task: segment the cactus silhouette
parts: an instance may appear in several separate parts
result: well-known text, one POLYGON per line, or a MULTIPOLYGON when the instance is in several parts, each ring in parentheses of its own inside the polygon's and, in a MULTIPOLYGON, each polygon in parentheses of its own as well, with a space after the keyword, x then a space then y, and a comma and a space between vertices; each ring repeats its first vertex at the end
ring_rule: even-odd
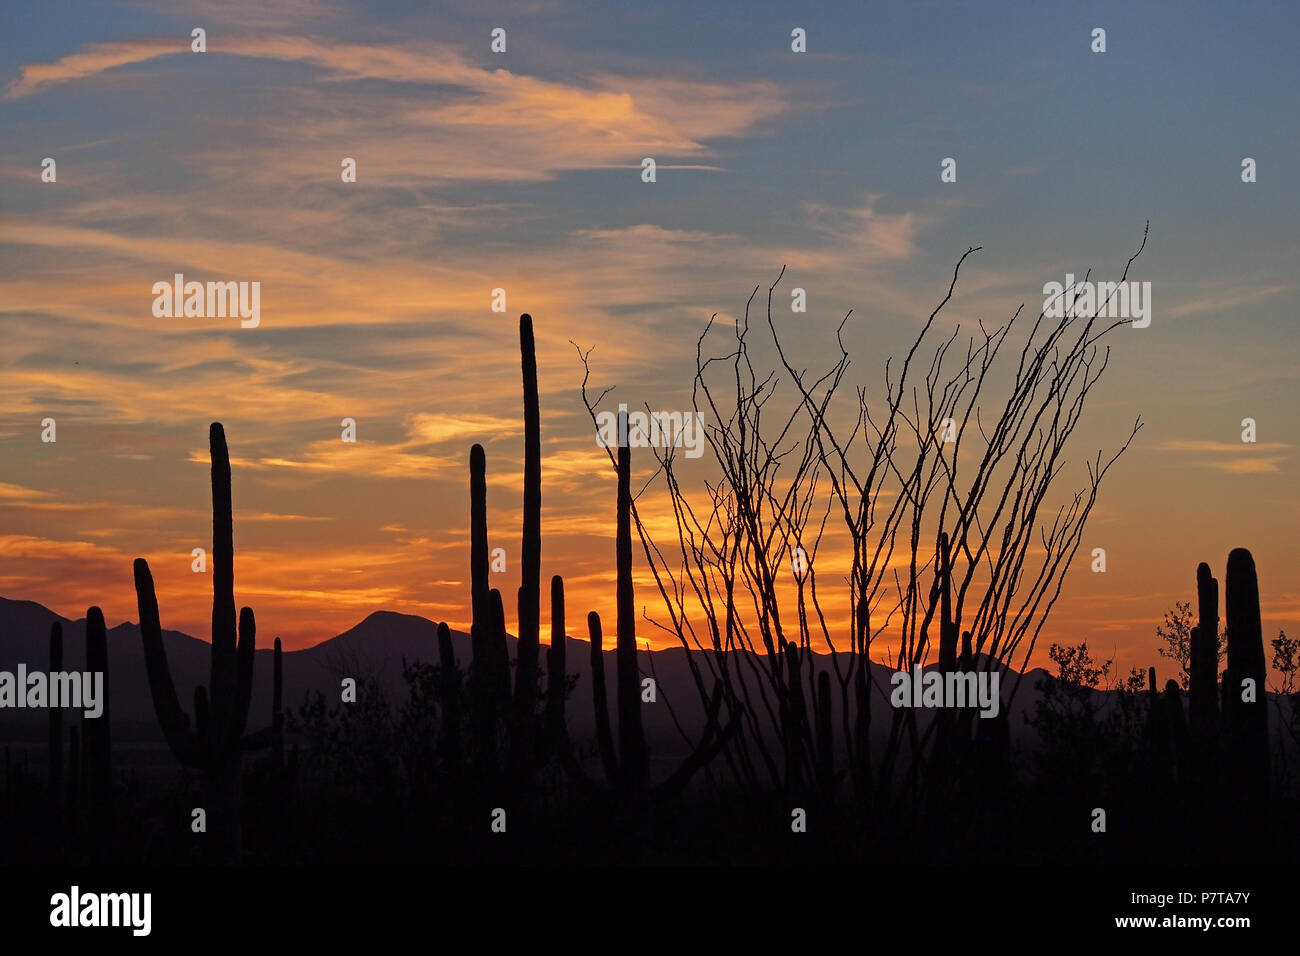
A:
POLYGON ((470 715, 473 743, 473 758, 476 775, 483 778, 495 764, 497 703, 494 695, 496 662, 495 647, 492 639, 491 598, 488 582, 489 563, 486 508, 486 467, 485 454, 481 445, 474 444, 470 453, 471 602, 472 606, 471 645, 471 664, 469 682, 471 702, 470 715))
POLYGON ((522 579, 518 597, 518 640, 512 740, 514 765, 521 785, 531 777, 537 747, 536 702, 539 676, 541 532, 540 528, 541 492, 540 418, 535 347, 531 315, 521 314, 519 327, 523 389, 525 438, 521 568, 522 579))
POLYGON ((241 751, 255 751, 269 748, 271 752, 271 764, 274 777, 279 778, 285 768, 283 742, 284 719, 283 712, 283 656, 281 639, 276 637, 273 648, 271 720, 267 727, 255 732, 245 734, 241 742, 241 751))
POLYGON ((817 774, 819 784, 824 794, 830 794, 835 784, 832 721, 831 677, 829 671, 821 670, 818 675, 815 708, 815 715, 817 774))
POLYGON ((945 674, 956 670, 957 660, 958 626, 952 619, 951 573, 951 558, 948 533, 940 532, 938 541, 936 585, 938 589, 941 607, 939 658, 940 670, 945 674))
POLYGON ((1238 822, 1250 830, 1261 826, 1269 787, 1269 759, 1267 705, 1265 694, 1266 661, 1263 643, 1257 575, 1253 559, 1248 549, 1238 548, 1229 553, 1225 586, 1227 629, 1227 665, 1223 689, 1225 742, 1232 776, 1238 787, 1238 822))
MULTIPOLYGON (((636 660, 634 595, 632 577, 630 462, 630 448, 627 441, 621 441, 617 452, 616 577, 616 647, 617 705, 619 720, 618 736, 620 753, 620 774, 623 787, 631 795, 646 789, 649 782, 648 752, 640 713, 640 675, 636 660)), ((620 413, 620 435, 628 434, 626 414, 620 413)))
POLYGON ((438 635, 440 662, 440 697, 442 709, 441 738, 439 745, 440 760, 453 776, 458 775, 462 765, 463 752, 460 732, 461 728, 461 694, 460 675, 457 668, 450 630, 445 623, 439 623, 437 631, 438 635))
POLYGON ((782 731, 785 747, 785 789, 787 796, 793 799, 802 795, 806 776, 805 772, 811 745, 806 700, 804 692, 800 648, 790 640, 783 645, 786 670, 785 693, 781 701, 782 731))
POLYGON ((1197 566, 1197 589, 1198 625, 1191 630, 1189 638, 1189 667, 1190 730, 1200 765, 1212 761, 1217 748, 1219 713, 1217 699, 1219 611, 1218 581, 1212 577, 1209 565, 1203 562, 1197 566))
POLYGON ((865 794, 869 792, 871 784, 871 758, 870 735, 871 713, 869 660, 866 649, 871 636, 869 605, 865 598, 859 598, 857 605, 855 645, 854 698, 856 714, 853 735, 855 784, 858 793, 865 794))
MULTIPOLYGON (((537 708, 540 668, 541 442, 535 347, 531 315, 520 315, 520 343, 525 429, 523 517, 521 552, 521 585, 517 594, 518 627, 515 677, 512 691, 503 600, 499 591, 490 587, 486 489, 486 455, 481 445, 473 444, 470 454, 471 597, 471 664, 468 687, 472 748, 471 763, 480 785, 501 776, 519 795, 529 791, 540 756, 541 728, 537 708), (506 728, 509 742, 504 754, 498 754, 499 725, 506 728)), ((461 709, 461 690, 455 683, 456 664, 449 633, 443 642, 440 630, 440 660, 443 677, 443 759, 459 762, 461 750, 457 735, 461 709)), ((554 703, 548 703, 553 712, 547 722, 553 734, 555 725, 554 703)))
MULTIPOLYGON (((48 762, 47 775, 49 799, 53 807, 58 807, 62 801, 63 752, 62 710, 58 707, 50 707, 48 713, 48 762)), ((49 673, 52 675, 61 671, 63 666, 63 646, 61 622, 57 620, 52 623, 49 644, 49 673)))
MULTIPOLYGON (((739 704, 732 712, 726 726, 720 729, 718 719, 723 700, 723 684, 716 680, 706 712, 706 726, 695 749, 666 781, 652 787, 649 772, 649 753, 642 724, 640 674, 636 659, 631 533, 630 449, 625 439, 620 441, 617 454, 616 583, 617 630, 616 653, 616 706, 619 719, 617 753, 610 723, 604 670, 601 620, 594 610, 588 616, 591 651, 592 688, 599 750, 609 789, 634 815, 644 808, 648 800, 663 800, 679 793, 695 773, 708 764, 734 734, 741 714, 739 704)), ((626 411, 619 410, 618 435, 628 435, 626 411)), ((591 781, 580 777, 580 785, 589 791, 595 787, 591 781)))
POLYGON ((569 743, 565 718, 565 702, 568 689, 566 672, 567 658, 567 643, 564 586, 561 575, 554 575, 551 582, 551 640, 547 658, 546 712, 544 729, 547 755, 564 758, 569 752, 569 743))
POLYGON ((103 841, 112 827, 113 815, 113 792, 109 698, 109 680, 106 627, 103 613, 99 607, 93 606, 88 609, 86 617, 86 665, 89 672, 102 674, 102 711, 97 718, 83 717, 82 744, 87 775, 88 795, 91 805, 88 815, 91 823, 92 835, 97 842, 103 841))
POLYGON ((213 598, 210 685, 194 689, 195 718, 193 723, 180 705, 162 639, 159 611, 151 570, 143 557, 134 561, 135 584, 146 667, 155 713, 171 753, 180 763, 203 773, 208 826, 207 853, 220 857, 237 858, 241 846, 238 813, 242 750, 255 750, 270 745, 270 734, 245 735, 252 685, 256 625, 252 608, 242 607, 236 624, 233 584, 233 521, 229 454, 222 425, 214 422, 210 427, 211 482, 213 507, 213 598))
POLYGON ((283 729, 284 725, 282 691, 283 668, 282 659, 282 642, 278 636, 274 642, 273 675, 272 720, 271 729, 272 767, 278 777, 284 769, 283 729))

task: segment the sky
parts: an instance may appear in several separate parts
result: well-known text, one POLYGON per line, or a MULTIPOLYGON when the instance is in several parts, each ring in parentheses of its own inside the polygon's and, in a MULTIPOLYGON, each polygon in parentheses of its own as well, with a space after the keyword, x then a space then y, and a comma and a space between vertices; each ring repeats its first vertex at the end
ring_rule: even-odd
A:
MULTIPOLYGON (((164 626, 207 637, 211 582, 191 570, 191 549, 211 546, 206 425, 224 422, 234 467, 237 602, 255 607, 261 633, 305 648, 385 608, 468 627, 467 449, 483 443, 488 461, 490 545, 506 549, 507 569, 492 576, 506 596, 517 587, 523 450, 517 315, 531 312, 536 326, 543 436, 543 575, 564 574, 571 610, 613 614, 613 476, 580 398, 583 369, 574 346, 591 349, 591 385, 634 407, 688 410, 696 342, 709 319, 734 324, 755 286, 806 289, 808 313, 777 315, 801 367, 828 365, 843 316, 853 384, 879 389, 885 357, 903 352, 946 291, 959 256, 977 245, 939 322, 945 332, 1041 309, 1044 284, 1072 274, 1117 280, 1150 221, 1150 237, 1129 278, 1152 283, 1150 327, 1121 328, 1062 481, 1077 485, 1085 459, 1120 445, 1139 414, 1146 425, 1107 480, 1043 640, 1084 641, 1124 669, 1158 662, 1154 627, 1175 601, 1195 601, 1195 564, 1207 560, 1221 579, 1229 550, 1248 546, 1259 568, 1265 637, 1300 630, 1295 459, 1300 413, 1293 314, 1300 206, 1295 177, 1298 8, 1291 4, 722 3, 377 3, 143 2, 7 4, 0 24, 0 596, 37 601, 75 619, 98 603, 111 624, 137 618, 130 561, 146 556, 157 580, 164 626), (154 315, 152 286, 179 273, 192 280, 260 282, 260 321, 154 315), (1105 548, 1107 573, 1092 573, 1086 554, 1105 548), (340 440, 342 419, 356 420, 356 443, 340 440), (341 181, 342 159, 356 160, 356 182, 341 181), (1257 182, 1241 181, 1245 157, 1256 160, 1257 182), (806 53, 791 51, 793 29, 806 31, 806 53), (943 159, 956 159, 956 182, 941 180, 943 159), (41 441, 45 417, 56 419, 56 442, 41 441), (206 52, 191 51, 193 28, 205 30, 206 52), (656 160, 655 182, 642 181, 643 158, 656 160), (56 160, 56 181, 41 180, 45 157, 56 160), (1096 27, 1106 30, 1106 52, 1091 50, 1096 27), (496 27, 506 30, 506 51, 490 49, 496 27), (505 289, 506 311, 493 312, 493 289, 505 289), (1257 441, 1240 439, 1249 416, 1257 441)), ((648 518, 665 512, 653 485, 638 504, 648 518)), ((637 602, 655 600, 641 571, 637 602)))

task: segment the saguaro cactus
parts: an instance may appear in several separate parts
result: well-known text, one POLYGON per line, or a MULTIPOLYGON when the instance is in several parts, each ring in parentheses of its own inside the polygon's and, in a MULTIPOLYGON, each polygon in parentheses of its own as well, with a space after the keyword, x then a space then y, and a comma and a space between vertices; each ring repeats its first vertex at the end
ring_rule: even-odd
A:
POLYGON ((209 686, 194 689, 195 717, 193 724, 180 705, 163 646, 158 603, 148 562, 139 557, 133 565, 146 667, 155 713, 170 750, 179 762, 202 772, 205 784, 210 852, 232 857, 239 853, 238 799, 241 750, 265 747, 271 742, 267 734, 244 736, 251 697, 256 625, 251 607, 241 608, 236 626, 233 586, 233 524, 230 462, 224 431, 219 422, 210 426, 211 481, 213 505, 213 572, 212 650, 209 686))
POLYGON ((283 729, 284 723, 282 705, 282 640, 278 637, 274 640, 273 677, 272 720, 271 729, 272 767, 277 777, 283 772, 284 765, 283 729))
POLYGON ((941 617, 940 624, 939 663, 940 671, 945 674, 957 670, 958 625, 952 618, 951 557, 948 533, 942 532, 938 535, 937 554, 937 574, 936 585, 939 591, 941 617))
POLYGON ((471 662, 469 681, 471 735, 473 742, 472 761, 476 776, 482 781, 492 777, 497 771, 497 723, 505 714, 509 697, 510 679, 503 611, 498 613, 501 597, 499 591, 488 586, 489 558, 487 535, 486 496, 486 464, 483 448, 476 444, 471 448, 470 463, 471 523, 471 587, 472 591, 471 662))
POLYGON ((1218 582, 1213 578, 1208 564, 1201 562, 1197 568, 1198 625, 1191 630, 1189 645, 1189 688, 1191 730, 1197 749, 1207 757, 1213 752, 1217 735, 1218 717, 1217 697, 1219 604, 1218 582))
POLYGON ((619 780, 619 766, 610 725, 603 651, 603 634, 601 620, 597 612, 593 611, 588 614, 592 692, 598 748, 607 779, 613 784, 619 780))
MULTIPOLYGON (((806 698, 803 685, 803 673, 801 650, 793 641, 786 641, 783 645, 783 659, 785 666, 785 693, 780 702, 780 715, 782 719, 782 734, 785 747, 785 790, 788 797, 793 798, 802 794, 808 774, 809 753, 813 745, 809 728, 806 698)), ((809 656, 809 670, 811 674, 812 662, 809 656)))
POLYGON ((551 640, 547 658, 547 680, 545 729, 547 752, 551 754, 563 754, 567 752, 568 740, 564 717, 565 697, 568 689, 566 672, 567 654, 567 645, 564 590, 562 576, 554 575, 551 582, 551 640))
POLYGON ((486 503, 486 473, 485 452, 481 445, 475 443, 470 450, 471 581, 472 629, 478 629, 478 638, 472 647, 473 653, 472 663, 477 664, 486 641, 489 616, 488 594, 489 554, 488 549, 486 503))
POLYGON ((85 750, 88 791, 91 806, 89 814, 94 831, 102 838, 112 826, 112 774, 109 696, 109 676, 106 627, 102 611, 98 606, 88 608, 86 619, 86 665, 89 672, 102 674, 102 711, 98 718, 83 718, 84 729, 82 743, 85 750))
POLYGON ((830 795, 835 782, 832 724, 831 678, 828 671, 823 670, 818 673, 815 707, 817 776, 823 792, 830 795))
MULTIPOLYGON (((490 587, 486 497, 486 465, 484 449, 476 444, 470 450, 472 624, 471 629, 472 657, 469 685, 473 762, 477 778, 484 783, 504 769, 518 793, 528 789, 538 762, 539 722, 536 711, 540 666, 541 449, 536 357, 531 315, 520 315, 520 341, 525 427, 523 517, 521 552, 521 585, 518 591, 518 638, 515 680, 512 692, 504 611, 499 591, 490 587), (504 766, 497 759, 498 722, 503 722, 510 735, 504 766)), ((449 643, 441 658, 444 672, 454 671, 455 661, 449 643)), ((458 717, 459 700, 450 704, 458 717)))
MULTIPOLYGON (((625 437, 619 444, 617 456, 617 501, 616 534, 617 683, 618 693, 619 735, 623 784, 631 792, 636 793, 648 787, 649 777, 648 754, 640 712, 640 675, 636 660, 634 592, 632 578, 630 463, 630 447, 625 437)), ((626 411, 619 413, 619 435, 626 436, 628 431, 626 411)))
POLYGON ((440 694, 442 714, 441 738, 439 748, 441 760, 452 774, 457 774, 462 766, 461 719, 461 690, 460 677, 456 664, 450 630, 444 621, 437 626, 440 661, 440 694))
POLYGON ((540 422, 536 358, 531 315, 526 313, 520 316, 520 341, 523 387, 525 439, 523 506, 516 685, 514 695, 517 744, 521 750, 520 760, 532 760, 533 728, 539 670, 541 532, 540 528, 541 488, 540 422))
POLYGON ((871 636, 870 611, 867 599, 863 596, 858 598, 855 622, 856 626, 854 687, 855 719, 853 741, 856 783, 861 793, 868 794, 871 784, 871 762, 870 729, 871 720, 870 677, 868 647, 871 636))
POLYGON ((1228 666, 1224 677, 1224 728, 1231 769, 1243 801, 1240 809, 1243 825, 1249 820, 1256 826, 1262 821, 1261 810, 1267 798, 1269 782, 1269 760, 1267 706, 1265 687, 1266 661, 1263 642, 1257 576, 1252 556, 1247 549, 1233 549, 1228 558, 1225 591, 1226 601, 1228 666))
MULTIPOLYGON (((47 770, 48 788, 48 797, 52 807, 56 807, 61 803, 62 797, 61 791, 63 766, 62 711, 59 707, 50 707, 48 713, 48 755, 49 761, 47 770)), ((61 671, 63 666, 63 647, 61 622, 56 620, 52 623, 49 644, 49 673, 53 675, 61 671)))
MULTIPOLYGON (((588 616, 591 651, 592 688, 599 750, 611 791, 636 815, 649 798, 666 798, 680 791, 694 774, 708 763, 735 731, 740 714, 738 705, 725 728, 719 728, 718 719, 723 700, 723 685, 716 680, 707 710, 705 730, 694 751, 666 781, 651 788, 649 774, 649 754, 641 719, 640 674, 636 659, 631 533, 630 449, 626 440, 621 438, 616 461, 618 480, 616 531, 617 604, 616 685, 619 722, 617 754, 610 725, 604 670, 601 620, 594 610, 588 616)), ((627 413, 619 411, 619 436, 627 436, 627 413)), ((590 781, 580 777, 579 784, 589 791, 595 786, 590 781)))

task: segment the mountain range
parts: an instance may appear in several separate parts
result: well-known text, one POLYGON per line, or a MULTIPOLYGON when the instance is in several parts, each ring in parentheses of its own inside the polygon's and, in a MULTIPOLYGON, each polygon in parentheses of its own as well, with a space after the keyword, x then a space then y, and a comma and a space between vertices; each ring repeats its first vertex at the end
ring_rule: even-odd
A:
MULTIPOLYGON (((311 692, 321 691, 331 703, 338 703, 342 678, 355 677, 360 688, 372 676, 393 703, 403 700, 402 661, 438 663, 437 624, 422 617, 378 610, 348 630, 308 648, 283 653, 284 708, 297 709, 311 692)), ((149 691, 138 624, 127 621, 108 629, 109 703, 115 745, 125 759, 132 750, 140 750, 140 762, 166 761, 149 691)), ((695 736, 703 723, 703 708, 691 670, 691 654, 681 647, 640 652, 641 673, 656 680, 657 701, 643 707, 646 735, 656 760, 678 760, 691 749, 677 726, 695 736)), ((48 642, 52 622, 61 620, 64 634, 64 670, 82 670, 85 665, 85 619, 70 620, 35 602, 0 598, 0 670, 13 671, 21 661, 30 670, 48 670, 48 642)), ((210 644, 179 631, 163 629, 163 643, 182 706, 190 710, 194 687, 209 682, 210 644)), ((579 677, 566 709, 571 738, 580 745, 595 738, 589 676, 590 644, 569 636, 567 671, 579 677)), ((46 728, 45 711, 17 709, 4 711, 0 726, 0 744, 44 744, 46 728)), ((256 650, 249 730, 257 729, 270 723, 272 652, 268 645, 256 650)), ((1013 743, 1027 734, 1041 668, 1025 673, 1028 682, 1016 696, 1010 722, 1013 743)), ((872 675, 876 685, 873 732, 886 733, 890 669, 873 662, 872 675)), ((472 657, 469 634, 451 631, 458 663, 465 668, 472 657)), ((616 673, 612 646, 603 655, 612 707, 616 673)), ((816 668, 834 670, 829 655, 814 655, 816 668)), ((1006 698, 1015 674, 1003 670, 1001 695, 1006 698)), ((712 684, 702 654, 692 652, 707 684, 712 684)), ((507 645, 513 661, 517 641, 510 635, 507 645)), ((838 732, 841 720, 837 699, 833 719, 838 732)))

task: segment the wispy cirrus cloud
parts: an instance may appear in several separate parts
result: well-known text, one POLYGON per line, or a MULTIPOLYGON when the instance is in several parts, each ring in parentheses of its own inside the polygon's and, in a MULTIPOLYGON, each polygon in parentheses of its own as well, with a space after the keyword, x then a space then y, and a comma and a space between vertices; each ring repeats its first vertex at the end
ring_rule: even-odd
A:
POLYGON ((1190 288, 1177 288, 1176 294, 1192 293, 1193 298, 1167 307, 1162 310, 1168 317, 1177 318, 1208 313, 1230 313, 1240 308, 1266 300, 1290 290, 1291 286, 1275 283, 1253 283, 1226 290, 1219 284, 1208 284, 1198 283, 1190 288))
MULTIPOLYGON (((545 179, 558 170, 592 168, 640 160, 647 149, 675 157, 712 155, 707 140, 740 136, 790 109, 793 101, 789 90, 768 80, 690 81, 672 77, 630 77, 605 74, 585 83, 563 82, 476 65, 445 44, 389 45, 351 43, 301 36, 246 33, 211 37, 206 55, 222 54, 313 66, 327 92, 300 87, 294 120, 281 116, 261 128, 266 148, 279 147, 278 168, 299 163, 319 169, 315 155, 326 148, 335 165, 339 142, 383 142, 385 148, 370 158, 371 175, 413 177, 545 179), (392 89, 383 93, 384 110, 374 110, 375 92, 349 92, 341 86, 359 80, 426 87, 419 95, 392 89), (436 155, 428 151, 428 134, 437 129, 447 138, 436 155), (292 144, 295 156, 283 156, 284 144, 292 144), (526 155, 518 155, 518 143, 528 142, 526 155)), ((118 69, 191 52, 178 38, 151 38, 93 44, 49 63, 24 64, 5 87, 5 99, 22 99, 118 69)), ((256 157, 245 152, 240 159, 256 170, 256 157)))
POLYGON ((1279 472, 1286 456, 1275 453, 1291 448, 1287 442, 1228 442, 1192 439, 1175 439, 1162 442, 1158 447, 1162 452, 1191 453, 1210 456, 1197 462, 1199 466, 1233 474, 1255 474, 1279 472))
POLYGON ((122 66, 141 63, 161 57, 188 51, 188 44, 179 37, 152 37, 90 44, 78 52, 66 55, 50 63, 29 63, 20 66, 18 76, 6 83, 4 98, 14 100, 45 92, 57 86, 85 79, 122 66))

